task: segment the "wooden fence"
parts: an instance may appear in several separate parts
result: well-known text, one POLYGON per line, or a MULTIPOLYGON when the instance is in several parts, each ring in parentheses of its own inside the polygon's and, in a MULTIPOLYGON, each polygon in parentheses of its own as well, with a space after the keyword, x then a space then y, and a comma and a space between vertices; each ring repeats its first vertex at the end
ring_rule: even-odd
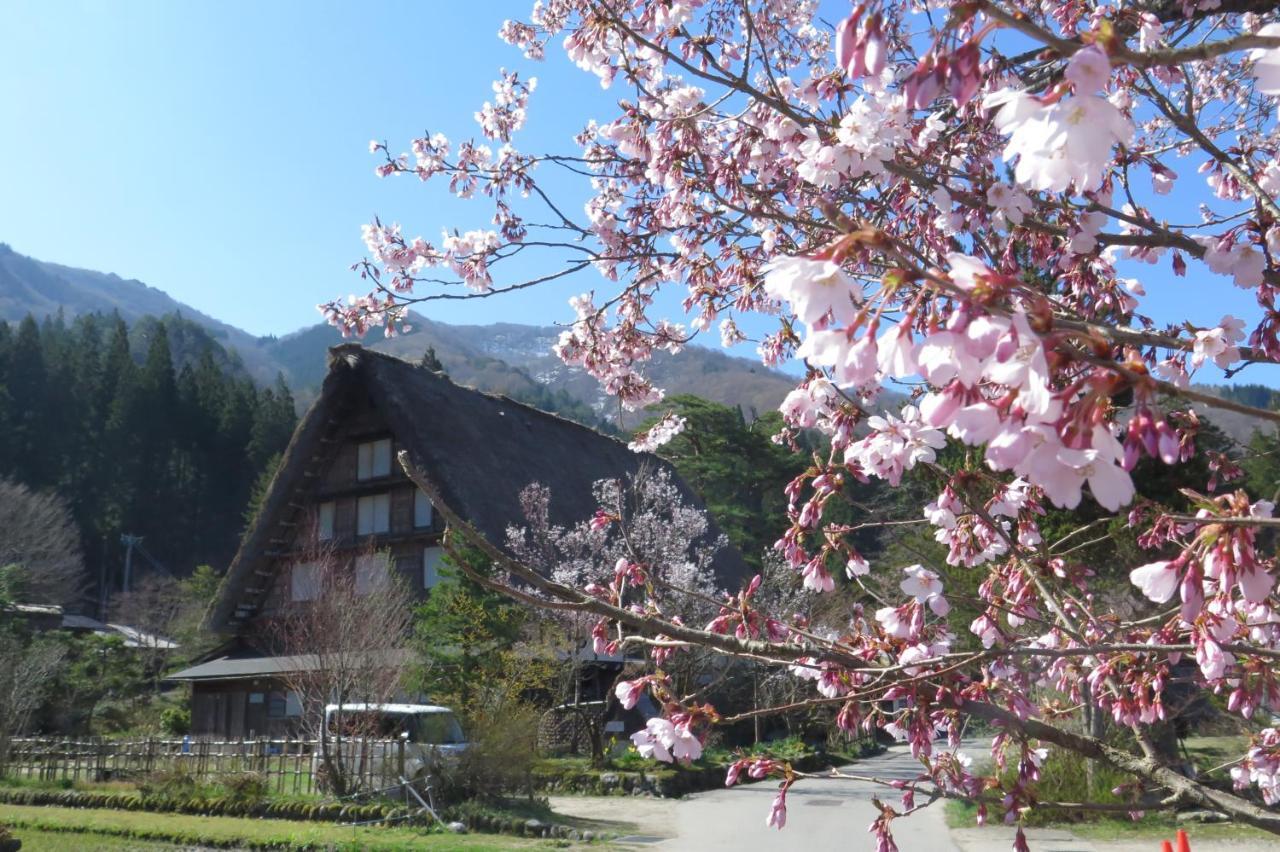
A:
MULTIPOLYGON (((215 740, 196 738, 149 738, 127 739, 67 738, 14 738, 4 773, 12 777, 52 782, 63 781, 75 782, 140 781, 159 772, 181 773, 200 783, 217 783, 237 774, 252 773, 262 776, 272 791, 279 794, 306 794, 319 792, 317 780, 321 765, 318 742, 299 739, 277 739, 215 740)), ((396 784, 404 770, 404 744, 402 740, 347 739, 341 742, 341 759, 356 787, 363 790, 381 790, 396 784)))

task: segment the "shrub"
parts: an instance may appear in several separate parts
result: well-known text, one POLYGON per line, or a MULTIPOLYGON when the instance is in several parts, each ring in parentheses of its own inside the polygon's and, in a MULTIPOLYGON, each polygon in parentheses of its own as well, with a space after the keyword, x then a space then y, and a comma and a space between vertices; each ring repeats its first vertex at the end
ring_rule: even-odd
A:
POLYGON ((162 730, 171 735, 179 736, 188 734, 191 729, 191 720, 189 708, 183 707, 172 707, 166 709, 161 713, 160 722, 162 730))
POLYGON ((266 777, 260 773, 250 772, 244 772, 224 776, 219 780, 220 785, 226 792, 229 799, 238 804, 258 803, 268 797, 270 790, 270 786, 266 777))
POLYGON ((181 769, 154 771, 137 784, 138 792, 142 798, 159 797, 170 799, 188 798, 196 794, 198 786, 196 779, 189 773, 181 769))
MULTIPOLYGON (((1039 798, 1048 801, 1086 802, 1101 804, 1119 804, 1126 801, 1112 792, 1116 788, 1133 783, 1133 777, 1096 762, 1090 767, 1086 758, 1076 753, 1052 748, 1040 769, 1040 783, 1036 791, 1039 798)), ((1028 823, 1090 820, 1106 817, 1129 819, 1124 813, 1110 814, 1089 811, 1077 812, 1034 808, 1028 816, 1028 823)))
POLYGON ((438 799, 450 803, 476 798, 494 801, 511 792, 529 792, 536 751, 539 710, 532 705, 518 700, 495 700, 472 711, 467 731, 469 746, 454 762, 436 767, 433 790, 438 799))

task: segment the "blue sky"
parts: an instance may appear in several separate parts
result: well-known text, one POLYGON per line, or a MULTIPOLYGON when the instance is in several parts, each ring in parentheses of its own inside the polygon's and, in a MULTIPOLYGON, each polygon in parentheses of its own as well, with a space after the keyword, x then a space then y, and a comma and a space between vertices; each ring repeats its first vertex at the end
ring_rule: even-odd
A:
MULTIPOLYGON (((6 132, 0 135, 0 241, 37 258, 138 278, 197 308, 256 334, 282 334, 317 321, 316 302, 362 289, 349 265, 364 255, 358 228, 375 214, 404 223, 406 234, 438 239, 441 226, 487 227, 487 208, 410 179, 378 180, 367 148, 370 138, 387 139, 395 152, 424 131, 441 131, 455 140, 476 134, 472 114, 491 94, 490 84, 503 65, 539 77, 527 128, 515 140, 522 150, 573 152, 571 137, 591 115, 607 115, 622 91, 603 91, 593 76, 577 70, 552 46, 544 63, 531 63, 495 36, 504 18, 526 16, 532 0, 346 3, 321 2, 67 2, 8 0, 0 5, 0 95, 6 132)), ((1144 306, 1159 322, 1174 321, 1189 305, 1204 325, 1229 312, 1253 321, 1259 316, 1252 294, 1226 286, 1195 262, 1187 279, 1173 279, 1166 259, 1157 267, 1132 268, 1148 285, 1144 306)), ((450 322, 554 322, 568 319, 567 297, 599 283, 593 274, 580 275, 577 280, 478 302, 433 303, 430 315, 450 322)), ((1183 176, 1174 206, 1192 216, 1202 191, 1195 158, 1173 164, 1183 176)), ((832 0, 823 9, 835 21, 845 4, 832 0)), ((1261 370, 1248 370, 1241 380, 1268 381, 1261 370)), ((568 208, 578 210, 581 189, 572 189, 568 208)))
MULTIPOLYGON (((573 150, 571 137, 586 118, 613 102, 595 80, 559 57, 535 65, 495 37, 502 20, 527 14, 531 0, 484 0, 475 3, 169 2, 58 3, 8 0, 0 6, 0 95, 6 132, 0 135, 0 240, 36 258, 136 277, 204 311, 257 334, 284 333, 317 321, 316 302, 360 289, 360 280, 347 267, 365 254, 358 229, 374 215, 405 222, 407 231, 438 239, 441 226, 480 227, 488 220, 484 205, 465 205, 413 180, 378 180, 367 148, 370 138, 387 139, 397 152, 426 129, 463 139, 476 131, 472 113, 492 94, 490 85, 501 66, 532 70, 539 78, 530 127, 519 140, 530 149, 573 150)), ((567 297, 591 284, 587 280, 527 296, 433 307, 432 314, 444 320, 549 322, 567 317, 567 297)))

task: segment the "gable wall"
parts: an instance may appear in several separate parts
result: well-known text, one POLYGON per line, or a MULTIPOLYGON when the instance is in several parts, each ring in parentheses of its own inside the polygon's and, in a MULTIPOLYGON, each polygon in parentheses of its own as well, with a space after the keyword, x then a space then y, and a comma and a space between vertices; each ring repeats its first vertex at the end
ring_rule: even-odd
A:
POLYGON ((327 436, 329 459, 321 461, 323 468, 311 481, 315 483, 308 494, 294 494, 293 500, 303 505, 305 521, 298 526, 290 552, 271 559, 269 589, 247 632, 262 633, 263 622, 278 614, 292 598, 291 572, 294 564, 313 550, 321 502, 334 502, 334 539, 330 542, 342 557, 353 559, 374 549, 391 553, 393 569, 421 599, 428 595, 423 583, 423 548, 438 545, 443 531, 443 521, 437 515, 429 528, 414 528, 415 487, 394 458, 400 447, 385 420, 365 397, 348 408, 333 431, 327 436), (388 494, 390 498, 389 532, 381 535, 357 535, 358 502, 360 497, 388 494), (391 475, 362 480, 358 478, 359 447, 361 443, 387 437, 392 439, 391 475))

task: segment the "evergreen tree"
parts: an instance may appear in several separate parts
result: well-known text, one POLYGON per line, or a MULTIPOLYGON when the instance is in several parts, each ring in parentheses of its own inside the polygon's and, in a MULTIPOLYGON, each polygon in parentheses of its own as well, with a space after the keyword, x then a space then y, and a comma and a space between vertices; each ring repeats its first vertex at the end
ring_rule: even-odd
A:
POLYGON ((255 468, 262 470, 266 468, 266 463, 277 450, 287 444, 296 423, 295 402, 282 374, 278 375, 274 388, 262 391, 255 410, 248 448, 249 459, 255 468))
POLYGON ((785 517, 784 486, 803 469, 803 459, 771 441, 781 425, 775 411, 749 424, 739 409, 689 395, 677 395, 664 402, 664 409, 672 409, 687 422, 684 430, 659 451, 674 464, 683 479, 700 495, 726 535, 752 565, 759 567, 761 556, 784 531, 779 525, 785 517))
MULTIPOLYGON (((0 321, 0 435, 10 436, 13 432, 13 420, 14 410, 8 387, 9 368, 13 341, 13 335, 9 325, 0 321)), ((7 440, 0 442, 0 468, 8 469, 12 449, 7 440)))
POLYGON ((57 316, 40 323, 29 317, 15 330, 0 322, 0 463, 0 474, 37 489, 55 488, 70 497, 90 577, 117 591, 123 568, 122 533, 144 536, 144 549, 135 552, 135 572, 150 570, 148 555, 180 577, 202 563, 224 568, 237 547, 243 514, 255 482, 276 461, 296 423, 293 396, 281 379, 270 389, 258 390, 236 366, 238 362, 197 326, 179 316, 139 320, 132 332, 119 316, 86 315, 69 323, 57 316))
MULTIPOLYGON (((465 712, 472 711, 481 685, 487 680, 500 677, 503 665, 501 652, 509 650, 520 636, 527 612, 502 594, 489 590, 467 577, 451 555, 446 555, 441 573, 442 581, 431 589, 428 599, 415 611, 414 642, 417 664, 413 677, 416 685, 434 701, 447 702, 465 712)), ((468 550, 460 556, 472 570, 482 573, 489 571, 487 560, 476 551, 468 550)))
POLYGON ((51 484, 48 468, 53 449, 46 444, 48 434, 46 428, 46 396, 47 378, 39 328, 32 316, 28 314, 19 325, 9 359, 7 385, 12 414, 9 433, 4 443, 8 448, 8 466, 15 478, 33 487, 45 487, 51 484))

